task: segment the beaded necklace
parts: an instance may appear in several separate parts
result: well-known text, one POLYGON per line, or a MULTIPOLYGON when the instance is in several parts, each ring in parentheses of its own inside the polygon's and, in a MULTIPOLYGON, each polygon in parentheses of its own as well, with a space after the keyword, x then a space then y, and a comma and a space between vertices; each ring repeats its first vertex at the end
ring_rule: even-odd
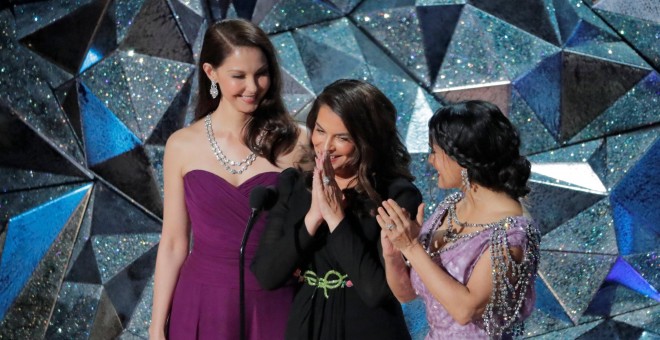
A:
POLYGON ((447 198, 447 229, 442 238, 445 242, 445 246, 436 250, 431 252, 431 245, 433 236, 440 228, 442 224, 440 219, 446 214, 438 214, 433 222, 432 227, 427 234, 424 235, 423 243, 425 251, 433 258, 456 247, 459 243, 456 242, 460 240, 472 238, 482 233, 495 227, 505 220, 495 222, 482 224, 478 224, 459 221, 456 215, 455 208, 456 203, 462 198, 461 193, 456 193, 447 198), (463 228, 483 228, 481 229, 470 233, 462 234, 453 228, 453 223, 463 228), (446 245, 452 243, 448 246, 446 245))
MULTIPOLYGON (((207 135, 212 151, 220 163, 224 166, 225 170, 232 174, 241 174, 255 161, 257 157, 255 153, 251 152, 245 159, 238 161, 229 160, 219 147, 215 138, 214 135, 211 122, 211 114, 208 114, 205 118, 205 123, 207 135), (238 170, 231 167, 240 167, 238 170)), ((261 142, 264 136, 264 131, 258 136, 257 145, 261 145, 261 142)))

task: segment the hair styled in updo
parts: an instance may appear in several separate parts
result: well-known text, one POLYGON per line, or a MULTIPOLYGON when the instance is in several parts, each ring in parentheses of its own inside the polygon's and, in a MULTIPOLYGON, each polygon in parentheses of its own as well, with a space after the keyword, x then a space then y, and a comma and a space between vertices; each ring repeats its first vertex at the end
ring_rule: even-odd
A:
POLYGON ((517 130, 495 105, 486 101, 472 100, 450 105, 440 108, 429 121, 429 140, 437 145, 450 157, 467 170, 469 180, 492 190, 506 193, 511 197, 515 199, 526 195, 530 190, 527 186, 527 181, 530 176, 531 169, 530 162, 519 153, 520 139, 517 130))

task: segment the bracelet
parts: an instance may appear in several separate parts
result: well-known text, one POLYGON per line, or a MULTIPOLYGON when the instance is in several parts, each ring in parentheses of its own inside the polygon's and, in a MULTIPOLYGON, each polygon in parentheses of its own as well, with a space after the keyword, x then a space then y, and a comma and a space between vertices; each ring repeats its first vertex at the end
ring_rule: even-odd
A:
POLYGON ((401 256, 403 260, 406 265, 406 266, 410 268, 411 267, 411 263, 409 261, 403 254, 402 252, 401 255, 401 256))

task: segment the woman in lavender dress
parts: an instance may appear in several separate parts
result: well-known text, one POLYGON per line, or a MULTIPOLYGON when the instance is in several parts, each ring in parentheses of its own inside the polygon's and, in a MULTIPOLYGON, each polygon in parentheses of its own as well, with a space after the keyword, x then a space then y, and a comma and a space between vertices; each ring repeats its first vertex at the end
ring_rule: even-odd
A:
POLYGON ((418 208, 417 220, 411 220, 409 212, 390 200, 384 201, 377 217, 379 224, 383 229, 382 240, 388 283, 399 301, 408 301, 419 295, 424 300, 430 329, 427 339, 507 338, 522 331, 522 322, 531 312, 535 301, 534 282, 539 260, 539 234, 532 219, 523 215, 523 209, 518 199, 530 191, 526 185, 530 172, 530 163, 519 152, 520 139, 515 128, 494 104, 481 101, 469 101, 444 107, 434 114, 429 123, 431 151, 428 162, 438 171, 438 187, 443 188, 460 188, 461 192, 451 195, 443 200, 429 219, 422 225, 423 205, 418 208))
MULTIPOLYGON (((281 170, 292 166, 298 157, 296 143, 308 140, 285 110, 280 92, 281 78, 274 47, 261 29, 246 20, 225 20, 210 26, 205 34, 199 60, 199 93, 194 123, 174 133, 167 141, 164 159, 164 210, 162 236, 157 254, 150 338, 155 339, 176 339, 238 339, 240 335, 238 258, 242 237, 250 211, 248 199, 251 189, 258 185, 274 185, 281 170)), ((273 291, 261 289, 252 273, 245 272, 246 339, 282 339, 295 288, 289 285, 273 291)), ((245 251, 246 261, 250 262, 264 226, 263 216, 255 225, 245 251)))

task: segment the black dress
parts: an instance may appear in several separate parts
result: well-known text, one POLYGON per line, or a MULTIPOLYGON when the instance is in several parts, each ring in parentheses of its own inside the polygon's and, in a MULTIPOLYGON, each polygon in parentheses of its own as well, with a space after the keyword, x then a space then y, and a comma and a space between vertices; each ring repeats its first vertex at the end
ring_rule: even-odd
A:
MULTIPOLYGON (((269 214, 266 228, 261 237, 259 248, 250 268, 261 285, 267 289, 274 289, 296 279, 294 273, 306 274, 294 299, 287 325, 286 339, 410 339, 400 304, 393 295, 386 282, 380 239, 380 228, 375 218, 367 212, 378 206, 352 189, 343 190, 347 203, 344 219, 331 234, 325 222, 319 228, 314 236, 310 236, 304 224, 304 218, 311 205, 310 177, 294 169, 287 169, 281 173, 278 183, 279 200, 269 214)), ((422 199, 420 192, 410 181, 402 178, 376 187, 383 199, 392 198, 409 212, 415 212, 422 199)))

